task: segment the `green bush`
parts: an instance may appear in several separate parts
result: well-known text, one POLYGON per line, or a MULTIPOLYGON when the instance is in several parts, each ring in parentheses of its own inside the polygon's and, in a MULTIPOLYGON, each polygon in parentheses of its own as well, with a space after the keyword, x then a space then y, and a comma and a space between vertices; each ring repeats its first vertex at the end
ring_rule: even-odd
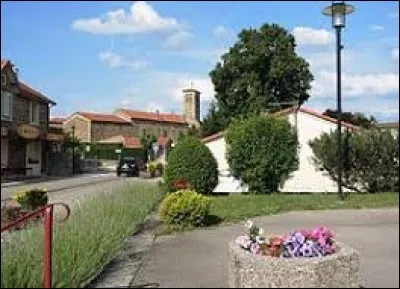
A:
POLYGON ((205 225, 206 219, 209 214, 211 199, 207 197, 190 190, 181 190, 176 192, 172 193, 165 197, 160 206, 159 211, 160 218, 169 225, 185 227, 200 226, 205 225))
MULTIPOLYGON (((348 188, 361 192, 371 192, 398 191, 399 187, 399 147, 398 136, 393 135, 389 132, 376 129, 361 129, 353 132, 347 131, 342 134, 343 152, 343 185, 348 188)), ((337 134, 335 130, 330 133, 325 133, 319 137, 311 141, 310 145, 314 153, 314 162, 323 169, 335 180, 337 180, 337 147, 337 134)))
POLYGON ((226 136, 227 146, 227 159, 232 175, 240 180, 249 187, 249 192, 262 193, 270 193, 278 191, 279 188, 289 176, 298 166, 297 149, 297 139, 295 133, 293 133, 289 122, 285 119, 272 116, 253 116, 247 119, 234 120, 229 126, 226 136))
POLYGON ((169 191, 174 191, 173 184, 176 180, 183 179, 189 182, 194 190, 199 193, 204 194, 211 193, 218 183, 218 173, 217 162, 210 151, 205 144, 202 143, 200 139, 192 136, 186 136, 179 141, 176 146, 171 152, 167 158, 167 164, 164 173, 164 179, 169 191))
POLYGON ((33 188, 35 189, 27 189, 29 190, 14 193, 12 197, 13 200, 19 203, 23 209, 30 210, 35 210, 39 208, 40 207, 44 206, 48 203, 48 199, 47 190, 45 189, 33 188))

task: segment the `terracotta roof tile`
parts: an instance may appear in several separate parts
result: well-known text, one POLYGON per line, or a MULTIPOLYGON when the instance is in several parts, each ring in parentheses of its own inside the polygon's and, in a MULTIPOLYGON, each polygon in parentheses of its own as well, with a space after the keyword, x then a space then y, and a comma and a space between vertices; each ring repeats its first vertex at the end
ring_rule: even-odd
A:
POLYGON ((123 116, 131 119, 150 120, 154 121, 167 122, 180 123, 184 124, 185 120, 183 116, 181 115, 173 114, 161 113, 151 112, 139 111, 127 109, 120 109, 115 112, 118 114, 124 115, 123 116))
POLYGON ((55 124, 61 124, 68 118, 60 117, 54 117, 52 118, 51 118, 49 122, 55 124))
POLYGON ((139 139, 135 137, 130 137, 124 136, 124 147, 129 148, 141 148, 143 147, 139 139))
POLYGON ((41 93, 24 83, 20 81, 18 81, 19 84, 20 94, 24 97, 31 99, 38 100, 43 102, 48 103, 55 105, 56 103, 52 100, 48 98, 41 93))
POLYGON ((131 122, 119 116, 112 114, 95 113, 89 112, 77 112, 77 114, 78 114, 90 120, 90 121, 99 122, 104 122, 119 123, 123 123, 130 124, 131 122))
POLYGON ((9 64, 9 60, 7 59, 1 59, 1 71, 7 64, 8 62, 9 64))
POLYGON ((224 135, 225 131, 221 131, 206 137, 201 140, 205 143, 221 138, 224 135))

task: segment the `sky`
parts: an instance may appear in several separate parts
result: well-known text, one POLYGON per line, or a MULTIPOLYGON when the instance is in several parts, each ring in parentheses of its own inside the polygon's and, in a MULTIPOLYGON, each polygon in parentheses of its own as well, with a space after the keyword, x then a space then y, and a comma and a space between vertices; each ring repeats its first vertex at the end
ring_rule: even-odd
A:
MULTIPOLYGON (((336 108, 335 63, 335 37, 330 18, 325 16, 320 11, 332 1, 316 1, 258 2, 244 1, 222 2, 217 1, 147 2, 110 2, 92 1, 82 2, 62 1, 44 2, 1 1, 1 57, 9 59, 19 68, 19 75, 22 80, 58 103, 51 110, 51 116, 67 116, 76 111, 109 112, 122 107, 140 110, 183 113, 182 89, 192 87, 201 91, 201 112, 204 116, 215 94, 209 74, 224 53, 234 44, 240 31, 247 28, 258 28, 265 23, 275 23, 281 25, 295 36, 298 54, 308 61, 314 77, 309 99, 304 105, 323 112, 326 108, 336 108)), ((345 111, 362 112, 373 115, 380 121, 393 121, 399 119, 399 1, 349 1, 355 8, 355 12, 347 17, 346 26, 342 33, 343 48, 342 75, 342 106, 345 111)))

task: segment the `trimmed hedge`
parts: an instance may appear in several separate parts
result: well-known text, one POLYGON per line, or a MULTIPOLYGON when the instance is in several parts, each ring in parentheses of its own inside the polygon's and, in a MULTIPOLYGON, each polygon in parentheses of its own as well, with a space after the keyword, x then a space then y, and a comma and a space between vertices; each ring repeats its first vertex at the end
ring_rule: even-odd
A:
POLYGON ((287 119, 273 116, 254 116, 247 119, 234 120, 229 126, 226 137, 227 145, 227 160, 233 176, 249 186, 249 192, 260 193, 268 193, 277 192, 289 176, 298 166, 297 147, 297 139, 287 119))
POLYGON ((178 180, 184 180, 188 181, 196 192, 203 194, 211 193, 218 183, 218 173, 217 162, 206 145, 202 143, 200 139, 192 136, 186 136, 179 141, 174 149, 170 153, 167 158, 167 164, 165 168, 164 179, 167 187, 169 191, 174 191, 174 182, 178 180))
POLYGON ((85 153, 87 157, 96 157, 97 159, 110 160, 118 160, 118 154, 114 151, 117 149, 121 149, 121 152, 122 156, 130 157, 134 157, 138 158, 142 160, 146 160, 147 158, 147 154, 146 150, 142 148, 136 149, 129 149, 123 148, 118 144, 93 144, 92 143, 90 152, 85 153))
POLYGON ((209 213, 211 202, 210 198, 196 193, 195 191, 187 190, 181 190, 170 194, 163 200, 159 208, 159 214, 161 219, 169 225, 185 227, 200 226, 205 225, 207 217, 209 213))

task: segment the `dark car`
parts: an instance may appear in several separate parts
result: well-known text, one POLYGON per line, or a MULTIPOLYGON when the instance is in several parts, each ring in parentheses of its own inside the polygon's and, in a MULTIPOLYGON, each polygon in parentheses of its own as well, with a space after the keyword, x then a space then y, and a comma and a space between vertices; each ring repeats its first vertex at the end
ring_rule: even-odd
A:
POLYGON ((137 162, 135 158, 131 157, 124 157, 120 159, 120 160, 117 167, 117 176, 120 176, 121 174, 125 174, 128 176, 139 176, 139 167, 137 162))

